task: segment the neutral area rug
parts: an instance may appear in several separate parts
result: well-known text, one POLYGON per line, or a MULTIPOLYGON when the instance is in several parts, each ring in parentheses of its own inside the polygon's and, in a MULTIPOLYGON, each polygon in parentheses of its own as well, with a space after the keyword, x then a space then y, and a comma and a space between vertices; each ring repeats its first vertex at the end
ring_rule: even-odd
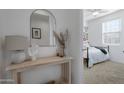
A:
POLYGON ((103 62, 95 65, 91 68, 90 69, 86 67, 86 63, 84 66, 84 83, 89 84, 124 84, 124 64, 112 62, 110 61, 106 61, 108 62, 103 62))

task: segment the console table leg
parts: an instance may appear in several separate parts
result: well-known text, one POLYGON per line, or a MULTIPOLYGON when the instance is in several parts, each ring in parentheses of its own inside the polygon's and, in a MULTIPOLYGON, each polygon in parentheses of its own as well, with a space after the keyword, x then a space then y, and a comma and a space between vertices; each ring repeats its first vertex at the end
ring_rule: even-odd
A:
POLYGON ((17 84, 21 84, 21 73, 20 72, 12 71, 12 76, 15 81, 17 84))
POLYGON ((69 71, 68 69, 69 73, 67 74, 69 75, 68 79, 69 77, 69 84, 71 84, 71 62, 69 62, 69 69, 68 67, 69 71))
POLYGON ((67 83, 71 84, 71 62, 66 63, 62 64, 62 77, 65 81, 67 83))

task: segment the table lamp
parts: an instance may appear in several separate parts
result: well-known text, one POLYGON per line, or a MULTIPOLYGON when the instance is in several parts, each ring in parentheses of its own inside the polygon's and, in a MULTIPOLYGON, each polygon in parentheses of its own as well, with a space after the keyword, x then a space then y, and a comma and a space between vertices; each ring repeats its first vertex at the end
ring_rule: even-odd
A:
POLYGON ((5 44, 6 50, 11 51, 11 61, 14 63, 19 63, 25 60, 26 58, 25 50, 28 48, 29 44, 27 37, 23 36, 11 35, 7 36, 5 38, 5 44))

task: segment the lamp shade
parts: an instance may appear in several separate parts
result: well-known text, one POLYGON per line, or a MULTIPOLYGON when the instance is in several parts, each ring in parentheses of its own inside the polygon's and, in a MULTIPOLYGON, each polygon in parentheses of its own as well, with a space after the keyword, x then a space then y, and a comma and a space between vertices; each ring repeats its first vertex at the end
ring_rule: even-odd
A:
POLYGON ((10 35, 11 36, 6 36, 5 39, 5 45, 7 50, 23 50, 27 49, 29 44, 28 45, 28 41, 27 37, 22 36, 10 35))

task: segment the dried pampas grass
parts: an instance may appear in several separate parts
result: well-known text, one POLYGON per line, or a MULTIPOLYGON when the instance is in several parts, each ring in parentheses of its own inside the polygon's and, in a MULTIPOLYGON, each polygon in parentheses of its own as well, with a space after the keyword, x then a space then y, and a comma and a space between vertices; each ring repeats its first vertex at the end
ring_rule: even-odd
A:
POLYGON ((64 54, 65 44, 66 40, 67 42, 68 34, 68 30, 64 31, 66 32, 62 32, 58 33, 54 31, 53 30, 55 37, 59 43, 59 50, 57 54, 57 55, 61 57, 65 56, 64 54))

